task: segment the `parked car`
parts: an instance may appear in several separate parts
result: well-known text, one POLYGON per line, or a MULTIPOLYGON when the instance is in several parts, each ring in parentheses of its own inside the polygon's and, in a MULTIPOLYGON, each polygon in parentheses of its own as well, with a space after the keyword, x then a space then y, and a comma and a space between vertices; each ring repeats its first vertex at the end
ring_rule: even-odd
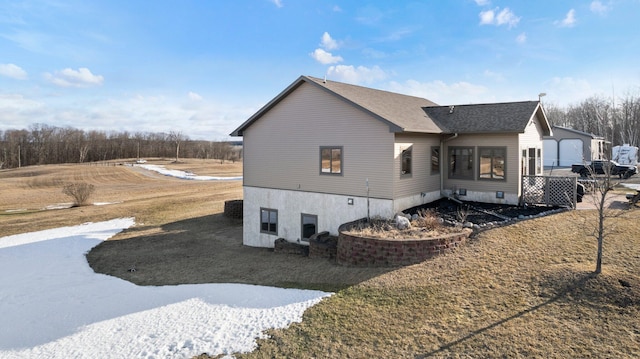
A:
POLYGON ((595 160, 588 164, 574 164, 571 169, 573 173, 578 173, 582 177, 588 177, 594 174, 605 174, 609 173, 613 176, 626 179, 636 174, 637 170, 636 166, 628 165, 622 165, 614 161, 595 160))

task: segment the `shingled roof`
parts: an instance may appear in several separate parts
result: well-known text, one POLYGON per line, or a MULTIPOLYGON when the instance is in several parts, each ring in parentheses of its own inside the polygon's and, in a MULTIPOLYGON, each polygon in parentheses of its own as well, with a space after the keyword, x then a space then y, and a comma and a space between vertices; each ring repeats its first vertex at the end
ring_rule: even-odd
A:
MULTIPOLYGON (((444 132, 451 133, 523 133, 532 117, 539 111, 541 112, 538 101, 524 101, 522 102, 517 102, 482 104, 447 106, 441 106, 425 107, 424 110, 430 118, 440 126, 444 132)), ((544 120, 543 129, 545 133, 549 132, 548 124, 544 120)))
POLYGON ((230 135, 235 136, 242 136, 242 132, 250 125, 297 88, 304 83, 313 85, 368 113, 387 124, 392 132, 411 132, 442 133, 441 128, 431 120, 421 108, 428 106, 437 106, 437 104, 424 98, 416 97, 354 85, 306 76, 302 76, 293 83, 246 121, 230 135))
MULTIPOLYGON (((236 129, 231 136, 242 136, 244 130, 305 82, 310 84, 368 113, 379 120, 387 124, 392 132, 415 132, 439 134, 444 133, 523 133, 530 119, 539 112, 545 117, 537 101, 452 106, 440 106, 427 99, 338 82, 320 79, 308 76, 301 76, 294 82, 236 129)), ((544 121, 546 127, 545 132, 549 132, 548 123, 544 121)))
POLYGON ((350 84, 325 80, 307 76, 305 78, 339 96, 343 99, 354 104, 359 107, 366 110, 375 116, 392 124, 396 127, 394 132, 414 132, 441 133, 442 131, 439 126, 432 121, 421 108, 428 106, 437 106, 437 104, 429 100, 423 98, 374 89, 350 84))

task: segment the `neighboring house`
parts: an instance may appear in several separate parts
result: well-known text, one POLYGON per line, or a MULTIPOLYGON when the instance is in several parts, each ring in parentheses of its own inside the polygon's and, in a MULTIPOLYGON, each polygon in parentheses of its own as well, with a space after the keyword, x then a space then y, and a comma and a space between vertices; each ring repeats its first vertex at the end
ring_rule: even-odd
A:
POLYGON ((609 148, 610 143, 602 137, 593 134, 564 127, 556 126, 552 126, 552 136, 546 136, 543 138, 544 148, 544 164, 545 168, 560 167, 569 167, 573 164, 580 164, 584 162, 589 162, 593 160, 600 160, 608 158, 609 148))
POLYGON ((542 137, 550 134, 550 127, 539 101, 453 106, 439 106, 425 99, 305 76, 301 76, 233 132, 231 136, 243 136, 244 156, 244 245, 272 248, 277 237, 304 244, 314 232, 327 231, 336 235, 340 224, 369 216, 391 217, 397 212, 455 194, 464 200, 518 204, 522 195, 521 174, 542 174, 542 137))

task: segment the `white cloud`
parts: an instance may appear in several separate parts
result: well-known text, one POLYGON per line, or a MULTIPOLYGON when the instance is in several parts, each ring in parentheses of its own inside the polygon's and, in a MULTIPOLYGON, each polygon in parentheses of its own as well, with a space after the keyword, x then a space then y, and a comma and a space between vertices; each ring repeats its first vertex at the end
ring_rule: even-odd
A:
POLYGON ((526 43, 527 39, 527 37, 526 33, 520 33, 516 38, 516 42, 520 44, 522 44, 526 43))
POLYGON ((402 28, 392 32, 386 36, 383 37, 378 40, 380 41, 396 41, 400 40, 413 33, 413 30, 409 28, 402 28))
POLYGON ((594 13, 598 14, 603 15, 607 13, 609 9, 609 6, 605 5, 600 1, 596 0, 597 1, 592 1, 590 5, 590 10, 594 13))
POLYGON ((200 101, 204 98, 202 96, 194 92, 189 92, 188 95, 189 99, 193 100, 194 101, 200 101))
POLYGON ((336 5, 334 5, 332 9, 335 12, 342 12, 342 8, 340 6, 336 5))
POLYGON ((62 87, 85 87, 98 86, 102 85, 104 78, 100 75, 95 75, 87 68, 79 68, 77 71, 69 68, 60 71, 56 71, 54 74, 46 73, 44 75, 47 80, 56 85, 62 87))
POLYGON ((85 97, 82 92, 69 103, 61 103, 58 98, 47 97, 32 98, 25 94, 5 93, 0 90, 0 131, 10 129, 25 129, 36 122, 58 127, 71 127, 88 131, 116 131, 166 133, 172 130, 179 131, 193 139, 212 140, 229 139, 229 133, 258 110, 263 104, 257 103, 247 105, 244 100, 234 104, 227 100, 209 99, 206 95, 207 101, 194 101, 191 96, 169 94, 165 95, 152 94, 138 95, 129 95, 125 97, 85 97))
POLYGON ((271 0, 271 2, 275 5, 277 6, 275 7, 282 8, 284 6, 282 2, 282 0, 271 0))
POLYGON ((327 50, 331 50, 338 49, 339 45, 337 41, 331 37, 329 33, 328 32, 324 32, 323 36, 322 34, 321 42, 320 46, 327 50))
POLYGON ((377 66, 370 67, 361 66, 355 67, 351 65, 338 65, 329 67, 327 74, 332 80, 356 84, 367 84, 386 79, 388 76, 386 72, 377 66))
POLYGON ((453 104, 461 104, 490 102, 493 98, 488 95, 489 91, 486 87, 479 85, 475 85, 464 81, 448 84, 440 80, 428 82, 421 82, 414 80, 408 80, 403 83, 391 82, 390 86, 392 91, 425 98, 442 105, 453 104))
POLYGON ((483 6, 491 4, 489 0, 475 0, 475 3, 479 6, 483 6))
POLYGON ((0 64, 0 76, 3 76, 11 78, 20 80, 24 80, 28 78, 27 72, 25 71, 20 67, 14 64, 10 63, 8 64, 0 64))
POLYGON ((485 70, 483 73, 485 77, 498 81, 503 81, 504 79, 504 78, 501 74, 494 72, 490 70, 485 70))
POLYGON ((480 19, 480 25, 493 25, 497 26, 506 25, 510 28, 517 25, 521 18, 517 16, 508 8, 504 8, 503 10, 499 11, 499 7, 494 8, 496 9, 491 10, 481 11, 479 15, 480 19))
POLYGON ((489 10, 485 11, 481 11, 479 15, 480 19, 480 24, 482 25, 486 25, 493 24, 495 16, 494 15, 494 11, 492 10, 489 10))
POLYGON ((596 92, 587 79, 578 79, 571 77, 555 77, 550 80, 545 82, 545 90, 548 100, 564 105, 581 101, 591 96, 596 92))
POLYGON ((556 21, 555 24, 561 27, 573 27, 577 21, 575 17, 575 11, 574 9, 570 9, 563 20, 560 21, 556 21))
POLYGON ((319 48, 309 55, 314 59, 322 64, 333 64, 338 63, 343 61, 343 58, 340 56, 334 56, 330 53, 322 49, 319 48))

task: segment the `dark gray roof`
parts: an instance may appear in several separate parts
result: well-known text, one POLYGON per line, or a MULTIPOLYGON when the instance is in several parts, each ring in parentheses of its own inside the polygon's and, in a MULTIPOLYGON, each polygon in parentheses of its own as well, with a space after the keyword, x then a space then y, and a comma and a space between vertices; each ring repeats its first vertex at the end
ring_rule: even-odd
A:
POLYGON ((454 112, 450 113, 450 106, 440 106, 427 99, 343 83, 306 76, 301 76, 235 130, 231 136, 242 136, 244 130, 301 85, 307 83, 325 91, 334 96, 370 114, 374 117, 388 125, 392 132, 415 132, 441 134, 446 133, 522 133, 533 116, 538 115, 545 128, 545 135, 549 132, 548 123, 538 101, 469 105, 459 105, 452 107, 454 112))
MULTIPOLYGON (((482 104, 425 107, 424 110, 430 118, 436 122, 446 133, 523 133, 533 115, 538 115, 544 117, 538 101, 524 101, 522 102, 517 102, 482 104)), ((548 124, 545 129, 545 133, 549 131, 548 124)), ((543 124, 543 128, 546 123, 546 119, 543 124)))

